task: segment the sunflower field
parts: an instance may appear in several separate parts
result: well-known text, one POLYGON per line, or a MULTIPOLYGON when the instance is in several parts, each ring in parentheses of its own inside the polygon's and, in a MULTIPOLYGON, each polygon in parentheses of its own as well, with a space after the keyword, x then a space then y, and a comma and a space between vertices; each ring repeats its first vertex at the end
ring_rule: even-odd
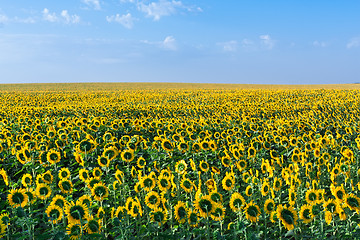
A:
POLYGON ((316 90, 246 89, 190 89, 132 89, 44 91, 40 89, 22 91, 0 90, 0 238, 7 239, 243 239, 360 239, 360 172, 359 168, 360 132, 360 90, 320 89, 316 90))

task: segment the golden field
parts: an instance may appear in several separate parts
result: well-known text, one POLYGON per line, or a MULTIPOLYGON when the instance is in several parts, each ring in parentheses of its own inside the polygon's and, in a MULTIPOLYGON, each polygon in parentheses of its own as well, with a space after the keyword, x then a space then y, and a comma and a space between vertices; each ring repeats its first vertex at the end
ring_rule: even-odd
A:
POLYGON ((0 236, 7 239, 73 239, 281 239, 360 239, 360 181, 359 160, 360 138, 360 93, 358 84, 330 85, 262 85, 163 83, 80 83, 54 84, 0 84, 0 236))

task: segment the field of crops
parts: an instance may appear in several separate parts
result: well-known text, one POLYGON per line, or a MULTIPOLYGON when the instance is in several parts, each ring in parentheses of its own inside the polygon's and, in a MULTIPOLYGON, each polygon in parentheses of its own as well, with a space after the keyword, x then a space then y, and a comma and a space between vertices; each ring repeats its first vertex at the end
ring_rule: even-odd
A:
POLYGON ((0 238, 9 239, 248 239, 360 239, 360 172, 359 168, 360 132, 360 92, 355 85, 342 85, 320 89, 303 89, 274 87, 259 89, 252 84, 245 88, 234 85, 152 85, 80 84, 64 85, 0 85, 0 238))

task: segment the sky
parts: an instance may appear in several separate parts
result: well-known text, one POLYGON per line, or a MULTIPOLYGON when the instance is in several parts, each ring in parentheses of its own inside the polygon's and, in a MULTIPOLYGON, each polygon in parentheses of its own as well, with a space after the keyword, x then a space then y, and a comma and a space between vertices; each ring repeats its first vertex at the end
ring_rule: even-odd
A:
POLYGON ((360 83, 360 0, 342 0, 238 0, 234 1, 204 0, 193 1, 187 0, 68 0, 58 1, 0 0, 0 83, 61 82, 184 82, 217 83, 274 84, 321 84, 360 83))

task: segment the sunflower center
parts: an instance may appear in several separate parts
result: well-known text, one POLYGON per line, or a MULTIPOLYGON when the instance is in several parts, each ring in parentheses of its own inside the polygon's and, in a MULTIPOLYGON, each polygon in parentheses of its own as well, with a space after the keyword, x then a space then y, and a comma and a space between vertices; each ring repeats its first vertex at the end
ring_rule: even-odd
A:
POLYGON ((311 219, 310 214, 310 209, 305 209, 303 212, 303 217, 306 219, 311 219))
POLYGON ((85 212, 84 208, 82 206, 74 205, 76 206, 72 206, 70 210, 70 214, 74 219, 79 220, 82 218, 84 218, 85 212))
POLYGON ((60 213, 57 209, 53 209, 49 212, 51 213, 49 214, 51 219, 58 219, 60 215, 60 213))
POLYGON ((88 226, 92 233, 93 232, 98 232, 99 230, 99 223, 97 221, 93 220, 92 219, 89 223, 88 221, 88 226))
POLYGON ((287 224, 291 224, 290 225, 294 223, 293 213, 290 211, 286 209, 283 209, 281 212, 281 216, 287 224))
POLYGON ((24 201, 24 197, 22 193, 17 193, 19 192, 15 193, 14 192, 12 199, 12 201, 16 204, 20 204, 24 201))
POLYGON ((67 181, 63 181, 62 184, 63 189, 66 191, 72 190, 71 189, 71 184, 67 181))
POLYGON ((178 213, 179 218, 181 219, 186 217, 186 211, 184 207, 179 207, 178 210, 177 215, 178 213))
POLYGON ((250 206, 247 211, 248 214, 253 217, 256 217, 258 212, 256 207, 254 206, 250 206))
POLYGON ((211 211, 212 209, 212 204, 209 200, 205 199, 201 199, 199 203, 199 205, 202 211, 207 213, 211 211))
POLYGON ((352 207, 356 208, 359 207, 359 203, 356 198, 350 197, 346 199, 346 201, 349 206, 352 207))
POLYGON ((42 189, 41 187, 39 191, 40 195, 46 196, 44 195, 47 195, 49 191, 48 188, 44 187, 42 187, 42 189))

